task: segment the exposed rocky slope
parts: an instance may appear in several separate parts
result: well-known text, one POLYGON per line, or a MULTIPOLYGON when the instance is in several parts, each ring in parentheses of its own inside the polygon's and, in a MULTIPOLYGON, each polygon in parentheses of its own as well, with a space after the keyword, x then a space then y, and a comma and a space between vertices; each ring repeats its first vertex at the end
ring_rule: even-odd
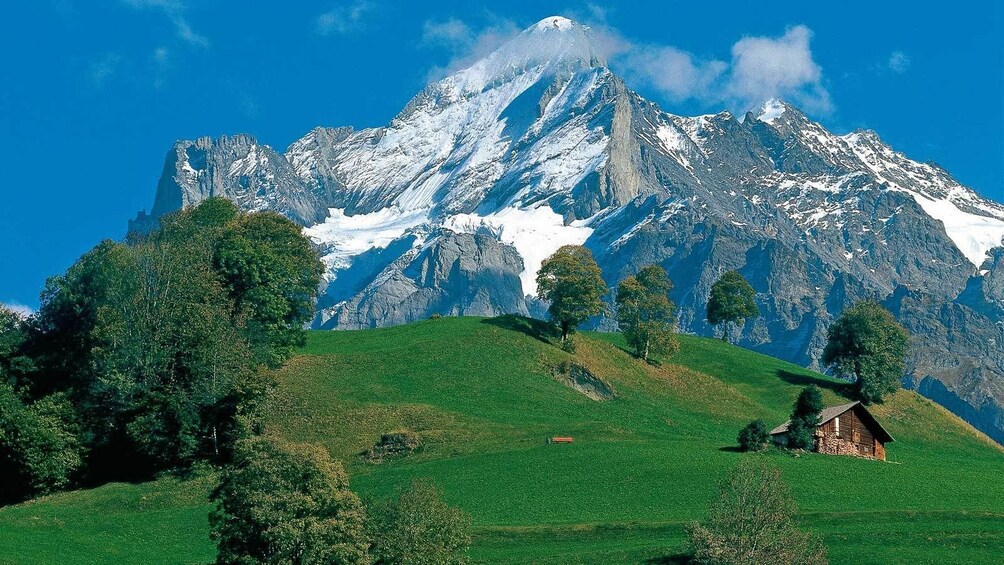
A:
POLYGON ((915 336, 908 381, 1004 443, 1004 206, 982 198, 934 164, 917 163, 890 148, 871 130, 836 136, 786 103, 774 99, 741 118, 728 112, 695 117, 675 116, 637 95, 606 68, 585 27, 563 18, 547 18, 478 63, 424 89, 387 127, 363 130, 316 128, 281 153, 246 136, 178 142, 168 156, 151 215, 141 214, 130 227, 141 231, 162 214, 212 195, 226 196, 248 209, 274 209, 301 223, 321 249, 328 269, 316 325, 329 328, 357 328, 402 323, 434 314, 539 313, 533 278, 541 261, 563 243, 583 243, 592 249, 611 285, 649 262, 664 265, 674 280, 683 331, 710 333, 702 312, 710 285, 724 269, 739 269, 758 291, 762 317, 747 324, 742 341, 746 346, 813 367, 825 342, 825 328, 844 307, 865 296, 882 300, 915 336))

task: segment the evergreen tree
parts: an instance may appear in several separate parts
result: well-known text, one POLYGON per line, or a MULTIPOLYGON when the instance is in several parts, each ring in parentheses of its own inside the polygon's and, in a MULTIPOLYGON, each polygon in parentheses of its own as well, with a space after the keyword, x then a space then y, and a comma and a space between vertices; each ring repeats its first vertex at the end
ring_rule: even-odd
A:
POLYGON ((672 284, 664 269, 654 264, 642 269, 637 275, 626 277, 618 287, 616 298, 618 324, 628 343, 636 352, 637 356, 647 361, 651 355, 670 354, 679 349, 675 336, 676 306, 668 297, 672 284))
POLYGON ((837 373, 855 379, 855 391, 859 399, 866 403, 881 402, 886 395, 896 391, 900 386, 904 371, 904 361, 909 341, 909 334, 884 307, 871 300, 863 300, 844 311, 828 330, 828 338, 822 360, 825 365, 834 367, 837 373))
POLYGON ((787 434, 789 447, 797 449, 813 449, 815 441, 815 432, 820 423, 820 413, 824 409, 821 391, 814 385, 809 385, 802 390, 794 405, 787 434))
POLYGON ((552 319, 559 325, 563 343, 577 326, 591 317, 603 313, 605 309, 602 298, 607 292, 607 288, 602 278, 600 269, 587 248, 580 246, 567 245, 560 248, 552 255, 544 261, 537 275, 538 293, 539 298, 550 302, 549 311, 552 319))
POLYGON ((727 271, 713 285, 710 291, 706 314, 708 322, 715 326, 722 325, 722 339, 727 341, 733 326, 740 325, 746 320, 759 315, 759 309, 755 300, 756 295, 755 291, 744 277, 736 271, 727 271))

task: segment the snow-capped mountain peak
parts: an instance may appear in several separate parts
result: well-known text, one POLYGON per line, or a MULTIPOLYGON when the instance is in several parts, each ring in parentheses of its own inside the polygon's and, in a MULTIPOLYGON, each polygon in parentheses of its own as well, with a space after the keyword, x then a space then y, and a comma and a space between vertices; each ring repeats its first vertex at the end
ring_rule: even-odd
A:
MULTIPOLYGON (((424 88, 385 128, 315 128, 281 154, 247 136, 177 143, 169 155, 157 194, 154 217, 211 195, 226 195, 246 209, 272 209, 297 220, 320 249, 328 272, 317 325, 351 329, 423 319, 434 313, 487 315, 535 311, 535 275, 543 259, 563 244, 584 244, 592 250, 611 286, 646 263, 666 266, 676 284, 682 330, 708 332, 702 313, 709 286, 723 269, 740 269, 761 293, 762 323, 751 330, 746 345, 808 365, 818 357, 828 323, 843 306, 863 297, 892 298, 899 287, 925 293, 929 308, 901 308, 900 320, 931 334, 928 350, 948 352, 937 358, 918 357, 916 370, 937 362, 940 377, 978 383, 982 377, 959 373, 988 341, 982 331, 997 332, 990 320, 1004 318, 1004 207, 981 197, 936 166, 912 161, 869 132, 835 135, 788 103, 772 98, 739 120, 729 112, 693 117, 671 115, 632 91, 607 68, 589 28, 557 15, 541 20, 481 60, 424 88), (959 336, 939 316, 965 297, 966 339, 959 336)), ((151 224, 143 215, 134 227, 151 224)))

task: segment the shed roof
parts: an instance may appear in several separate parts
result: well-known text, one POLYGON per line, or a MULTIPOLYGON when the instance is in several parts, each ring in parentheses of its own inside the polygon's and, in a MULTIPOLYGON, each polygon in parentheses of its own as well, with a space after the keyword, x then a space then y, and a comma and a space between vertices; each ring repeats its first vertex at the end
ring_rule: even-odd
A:
MULTIPOLYGON (((895 440, 892 437, 859 401, 856 401, 846 404, 824 408, 820 414, 820 425, 824 424, 860 405, 867 421, 870 427, 878 431, 881 435, 880 439, 884 442, 890 442, 895 440)), ((775 435, 787 432, 791 421, 789 420, 770 431, 771 435, 775 435)))

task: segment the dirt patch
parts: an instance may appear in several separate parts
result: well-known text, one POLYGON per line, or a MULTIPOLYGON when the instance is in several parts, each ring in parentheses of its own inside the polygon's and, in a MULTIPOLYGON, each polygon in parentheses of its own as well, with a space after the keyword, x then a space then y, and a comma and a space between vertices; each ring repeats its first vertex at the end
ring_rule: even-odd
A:
POLYGON ((556 380, 594 400, 601 401, 613 399, 616 395, 612 387, 583 366, 568 362, 563 362, 552 370, 552 375, 556 380))

